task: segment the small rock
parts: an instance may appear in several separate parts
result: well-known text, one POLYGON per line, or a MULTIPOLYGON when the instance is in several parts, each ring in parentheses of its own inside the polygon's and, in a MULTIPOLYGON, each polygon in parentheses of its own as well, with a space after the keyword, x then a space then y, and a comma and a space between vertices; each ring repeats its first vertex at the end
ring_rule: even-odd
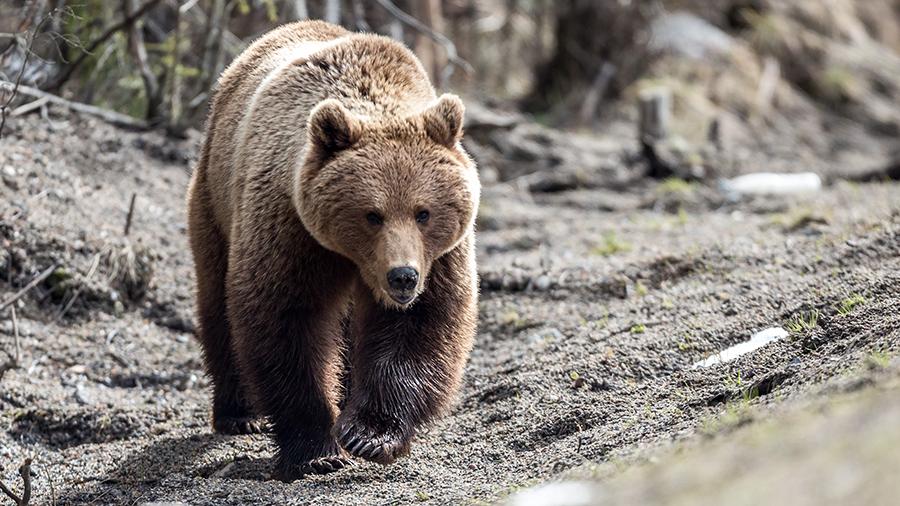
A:
POLYGON ((549 289, 551 284, 551 281, 548 275, 541 275, 534 280, 533 286, 536 290, 541 291, 545 291, 549 289))
POLYGON ((2 180, 5 185, 12 190, 16 191, 20 189, 20 186, 18 182, 15 178, 4 173, 2 176, 2 180))
POLYGON ((84 405, 89 405, 93 404, 92 396, 88 393, 83 385, 77 385, 75 393, 75 398, 78 403, 84 405))

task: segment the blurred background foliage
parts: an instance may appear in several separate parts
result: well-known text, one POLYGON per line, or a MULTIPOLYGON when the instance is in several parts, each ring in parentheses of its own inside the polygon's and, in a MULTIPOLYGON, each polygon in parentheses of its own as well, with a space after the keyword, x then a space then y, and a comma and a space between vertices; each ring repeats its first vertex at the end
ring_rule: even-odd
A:
POLYGON ((708 110, 724 108, 745 123, 793 101, 798 95, 851 118, 863 116, 886 134, 898 126, 895 108, 886 102, 896 99, 900 26, 900 0, 566 0, 113 0, 0 0, 0 78, 13 83, 21 73, 22 84, 147 120, 152 125, 164 125, 174 134, 202 124, 210 89, 224 66, 259 35, 282 23, 305 18, 325 19, 353 30, 372 31, 402 40, 418 54, 435 82, 490 105, 500 104, 532 113, 541 122, 566 125, 594 125, 606 114, 616 114, 616 99, 662 83, 674 90, 675 107, 695 110, 695 135, 706 135, 708 110))

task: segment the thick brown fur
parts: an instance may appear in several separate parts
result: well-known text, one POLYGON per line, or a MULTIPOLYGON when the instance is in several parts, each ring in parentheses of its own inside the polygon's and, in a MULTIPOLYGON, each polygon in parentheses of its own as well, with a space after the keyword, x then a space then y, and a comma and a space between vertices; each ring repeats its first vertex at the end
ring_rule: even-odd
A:
POLYGON ((460 146, 463 108, 458 98, 448 95, 437 98, 418 60, 402 45, 380 36, 355 34, 322 22, 300 22, 279 27, 253 44, 224 71, 213 98, 205 142, 188 191, 189 234, 197 271, 198 335, 213 384, 213 428, 224 433, 260 432, 262 417, 269 421, 279 450, 278 471, 286 480, 311 472, 329 472, 348 465, 350 455, 386 464, 407 453, 417 428, 438 416, 452 402, 475 334, 478 298, 474 252, 474 219, 480 194, 475 166, 460 146), (408 266, 420 274, 399 298, 387 272, 408 266))

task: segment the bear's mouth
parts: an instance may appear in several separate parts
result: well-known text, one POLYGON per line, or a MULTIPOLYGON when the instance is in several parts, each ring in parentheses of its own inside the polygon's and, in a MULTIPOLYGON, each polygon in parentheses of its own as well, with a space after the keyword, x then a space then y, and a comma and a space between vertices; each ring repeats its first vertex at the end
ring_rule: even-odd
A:
POLYGON ((402 306, 404 306, 412 302, 416 295, 415 292, 388 292, 391 299, 402 306))

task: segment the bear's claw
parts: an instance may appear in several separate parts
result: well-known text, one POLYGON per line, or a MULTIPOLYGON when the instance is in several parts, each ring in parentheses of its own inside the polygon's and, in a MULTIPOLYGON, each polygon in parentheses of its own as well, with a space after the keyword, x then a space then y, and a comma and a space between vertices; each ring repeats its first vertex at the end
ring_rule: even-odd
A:
POLYGON ((252 417, 226 417, 215 420, 214 425, 214 430, 219 433, 229 435, 243 435, 264 433, 266 430, 266 424, 264 420, 252 417))
POLYGON ((300 475, 311 474, 325 474, 337 471, 341 469, 352 465, 352 461, 348 458, 337 456, 333 456, 329 457, 324 457, 316 459, 300 466, 300 475))
POLYGON ((353 462, 347 457, 339 455, 331 455, 333 456, 320 457, 300 464, 280 466, 280 470, 275 476, 280 480, 288 482, 308 475, 317 474, 326 474, 338 471, 344 468, 352 466, 353 462))
POLYGON ((393 433, 384 433, 380 434, 369 428, 356 426, 352 424, 348 424, 338 431, 338 441, 347 452, 353 456, 385 465, 392 463, 399 457, 408 453, 408 439, 393 433))

